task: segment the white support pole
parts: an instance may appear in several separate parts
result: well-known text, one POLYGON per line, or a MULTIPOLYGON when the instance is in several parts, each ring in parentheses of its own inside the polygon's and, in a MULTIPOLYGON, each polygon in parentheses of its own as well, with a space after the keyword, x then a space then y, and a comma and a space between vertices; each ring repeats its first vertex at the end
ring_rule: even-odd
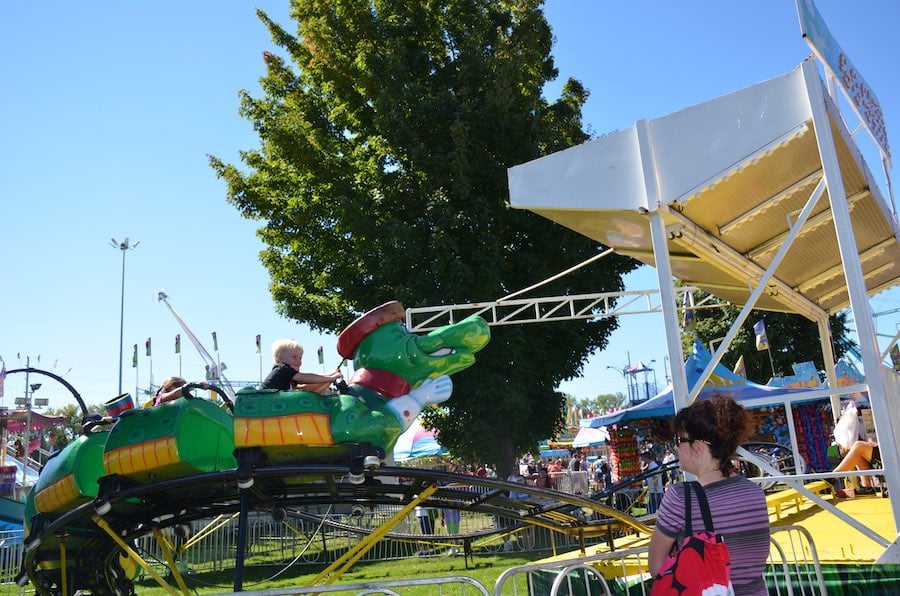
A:
MULTIPOLYGON (((829 324, 828 317, 818 319, 817 324, 819 332, 820 342, 828 384, 829 388, 833 389, 837 387, 837 379, 832 341, 832 336, 829 324)), ((838 394, 834 394, 830 397, 833 419, 833 424, 836 424, 840 417, 840 398, 838 394)))
POLYGON ((644 184, 646 194, 654 256, 660 293, 660 301, 666 338, 667 354, 672 365, 671 372, 673 391, 673 401, 676 412, 688 404, 688 388, 680 335, 675 292, 664 221, 660 208, 660 191, 656 174, 655 161, 652 142, 652 133, 647 120, 642 120, 636 123, 636 128, 642 164, 644 184))
POLYGON ((667 355, 673 364, 671 368, 671 375, 673 390, 673 402, 677 411, 687 406, 689 393, 679 330, 680 326, 676 305, 673 278, 668 255, 667 238, 665 232, 665 226, 662 215, 658 209, 650 213, 651 236, 654 248, 656 267, 660 292, 666 338, 667 355))
MULTIPOLYGON (((821 82, 814 62, 809 60, 801 64, 825 180, 828 188, 830 205, 854 319, 856 325, 867 385, 884 466, 888 487, 892 495, 900 495, 900 476, 897 472, 900 466, 896 440, 891 431, 891 426, 888 420, 879 423, 881 417, 886 416, 888 411, 885 387, 881 372, 881 364, 874 325, 846 196, 821 82)), ((896 498, 890 500, 896 528, 900 532, 900 499, 896 498)))

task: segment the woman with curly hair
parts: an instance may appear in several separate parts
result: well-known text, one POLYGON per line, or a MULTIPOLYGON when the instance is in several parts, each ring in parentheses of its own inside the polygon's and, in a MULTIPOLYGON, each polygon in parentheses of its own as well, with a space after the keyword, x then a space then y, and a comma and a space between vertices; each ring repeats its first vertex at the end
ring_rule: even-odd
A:
MULTIPOLYGON (((709 399, 697 402, 679 411, 674 418, 673 425, 678 457, 682 470, 694 475, 706 494, 715 531, 723 536, 729 551, 731 581, 736 595, 764 596, 768 594, 763 574, 769 551, 769 518, 764 492, 758 485, 739 475, 733 461, 737 447, 754 434, 755 426, 751 413, 731 399, 723 396, 715 396, 709 399)), ((685 538, 685 493, 684 482, 669 487, 662 500, 650 544, 649 563, 651 573, 657 574, 673 547, 685 538)), ((692 528, 702 529, 704 525, 696 494, 692 494, 691 506, 692 528)))

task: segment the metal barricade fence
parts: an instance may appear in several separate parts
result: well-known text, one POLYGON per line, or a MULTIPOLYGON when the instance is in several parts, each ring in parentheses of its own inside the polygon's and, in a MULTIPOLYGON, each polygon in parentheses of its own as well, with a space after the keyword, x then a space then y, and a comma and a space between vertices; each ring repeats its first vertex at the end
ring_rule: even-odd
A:
POLYGON ((626 590, 630 593, 635 593, 631 588, 636 588, 644 596, 649 592, 648 553, 648 547, 636 548, 570 559, 563 563, 559 562, 526 564, 509 568, 500 575, 496 581, 493 594, 497 596, 504 594, 558 594, 565 586, 564 594, 585 593, 589 594, 602 593, 607 596, 626 590), (520 582, 524 582, 524 586, 520 586, 520 582), (602 592, 594 592, 595 588, 602 592))
MULTIPOLYGON (((337 513, 327 508, 301 510, 307 513, 321 516, 321 520, 289 516, 278 522, 269 514, 252 514, 248 521, 247 566, 275 566, 332 563, 371 530, 377 528, 398 511, 399 507, 380 506, 360 513, 350 511, 337 513)), ((417 556, 427 549, 427 556, 448 556, 462 554, 464 540, 468 540, 473 553, 490 553, 502 550, 519 552, 562 551, 579 548, 578 537, 555 533, 545 528, 530 526, 510 529, 509 533, 496 533, 499 521, 493 516, 475 512, 461 511, 460 530, 461 535, 483 532, 483 536, 458 537, 447 534, 444 526, 436 525, 436 534, 424 538, 412 513, 391 532, 405 536, 383 538, 360 559, 364 561, 392 560, 417 556)), ((177 557, 181 569, 199 572, 229 569, 234 566, 238 531, 237 518, 235 514, 212 519, 193 522, 187 539, 174 543, 186 545, 177 557)), ((165 558, 152 535, 137 540, 138 551, 147 561, 162 570, 165 558)), ((604 542, 602 537, 585 540, 588 545, 604 542)), ((167 529, 169 536, 174 535, 173 529, 167 529)))
MULTIPOLYGON (((607 596, 624 593, 648 595, 651 584, 648 569, 648 547, 642 547, 553 562, 529 564, 509 568, 497 578, 493 595, 520 594, 519 581, 523 581, 522 593, 551 595, 580 593, 593 594, 596 589, 607 596)), ((770 553, 767 562, 766 578, 771 594, 793 596, 793 593, 827 595, 827 590, 813 539, 805 528, 798 526, 786 526, 773 529, 770 538, 770 553)))
POLYGON ((589 493, 589 472, 585 471, 572 471, 564 470, 559 472, 553 472, 549 474, 552 483, 557 491, 575 495, 585 495, 589 493))
MULTIPOLYGON (((489 596, 489 592, 481 583, 474 579, 466 576, 448 576, 444 577, 413 579, 309 587, 286 588, 258 591, 244 591, 239 593, 248 596, 284 596, 302 594, 341 593, 353 592, 359 596, 373 594, 381 594, 393 596, 400 596, 404 593, 402 588, 417 588, 423 586, 437 586, 437 593, 449 596, 457 593, 464 596, 474 592, 489 596), (458 591, 447 588, 457 587, 458 591)), ((212 596, 227 596, 235 593, 231 592, 211 595, 212 596)))
POLYGON ((20 565, 24 551, 24 530, 9 530, 7 531, 0 531, 0 584, 15 583, 15 578, 20 569, 20 565))
POLYGON ((800 594, 828 594, 816 548, 811 535, 806 529, 800 526, 785 526, 772 529, 770 539, 771 545, 768 563, 771 576, 770 594, 793 596, 795 588, 800 588, 800 594))

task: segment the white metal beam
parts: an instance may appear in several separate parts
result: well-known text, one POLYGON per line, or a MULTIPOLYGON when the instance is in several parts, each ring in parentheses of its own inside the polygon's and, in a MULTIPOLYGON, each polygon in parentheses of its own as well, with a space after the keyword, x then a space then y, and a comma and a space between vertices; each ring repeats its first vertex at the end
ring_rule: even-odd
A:
MULTIPOLYGON (((740 279, 757 280, 764 277, 765 269, 750 261, 738 252, 717 238, 712 236, 689 219, 675 210, 669 209, 667 214, 669 218, 675 219, 678 223, 669 225, 667 229, 669 238, 681 244, 687 249, 706 259, 712 264, 729 274, 740 279)), ((770 283, 778 289, 774 296, 793 311, 813 321, 817 320, 826 314, 824 310, 794 290, 788 285, 772 275, 770 283)))
MULTIPOLYGON (((900 454, 889 418, 886 389, 881 372, 881 366, 873 319, 851 219, 830 121, 821 82, 814 62, 808 61, 801 64, 817 143, 826 181, 829 191, 829 198, 839 250, 844 268, 851 308, 857 325, 857 330, 870 402, 874 415, 880 450, 885 468, 894 471, 900 469, 900 454)), ((885 476, 890 491, 895 495, 900 491, 900 477, 896 473, 885 476)), ((900 499, 893 498, 891 506, 895 521, 895 529, 900 531, 900 499)))
MULTIPOLYGON (((606 317, 663 312, 658 290, 641 290, 554 297, 546 297, 423 307, 406 308, 406 325, 412 332, 427 332, 459 321, 471 315, 479 315, 492 326, 572 320, 585 320, 606 317)), ((693 286, 681 286, 674 289, 680 297, 679 304, 686 305, 686 295, 701 290, 693 286)), ((692 309, 721 307, 721 305, 696 306, 692 309)))

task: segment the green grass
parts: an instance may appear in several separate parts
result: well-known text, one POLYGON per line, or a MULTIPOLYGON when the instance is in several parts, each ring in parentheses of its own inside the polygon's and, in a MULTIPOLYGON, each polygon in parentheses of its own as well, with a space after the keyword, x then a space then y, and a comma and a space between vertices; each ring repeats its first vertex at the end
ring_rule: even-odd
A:
MULTIPOLYGON (((497 578, 507 568, 528 563, 544 557, 548 553, 526 553, 504 554, 500 553, 493 555, 477 555, 467 568, 463 556, 414 558, 356 564, 335 582, 343 584, 396 580, 407 578, 422 578, 452 576, 465 576, 475 579, 491 591, 497 578)), ((325 567, 321 565, 297 565, 289 568, 276 579, 268 579, 283 569, 273 566, 245 568, 243 590, 260 590, 306 586, 325 567)), ((227 571, 192 574, 186 578, 187 586, 199 594, 231 591, 233 587, 233 571, 227 571)), ((136 594, 153 596, 169 594, 148 576, 135 585, 136 594)), ((401 594, 428 596, 437 593, 438 587, 434 585, 403 589, 401 594)), ((461 593, 457 588, 444 587, 443 593, 449 595, 461 593)), ((169 579, 170 586, 178 587, 173 578, 169 579)), ((466 593, 472 594, 472 589, 468 588, 466 593)))

